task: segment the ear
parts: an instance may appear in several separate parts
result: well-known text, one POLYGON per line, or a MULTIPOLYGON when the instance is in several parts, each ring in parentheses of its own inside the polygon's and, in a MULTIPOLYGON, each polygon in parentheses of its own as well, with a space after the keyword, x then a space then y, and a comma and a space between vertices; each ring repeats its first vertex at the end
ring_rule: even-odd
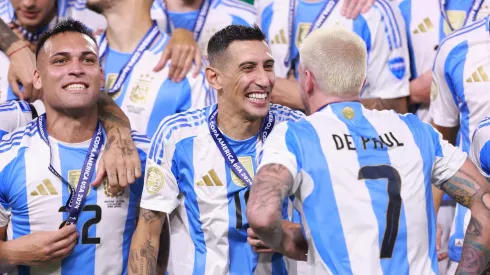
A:
POLYGON ((309 70, 305 70, 305 92, 309 94, 313 92, 315 88, 316 84, 316 80, 314 76, 309 70))
POLYGON ((39 90, 42 89, 42 81, 40 75, 40 74, 37 68, 34 71, 33 84, 34 88, 39 90))
POLYGON ((221 80, 219 74, 219 70, 215 68, 207 66, 205 70, 206 79, 215 90, 221 90, 222 88, 221 80))
POLYGON ((105 87, 104 72, 102 67, 99 67, 100 71, 101 83, 100 88, 102 91, 105 87))

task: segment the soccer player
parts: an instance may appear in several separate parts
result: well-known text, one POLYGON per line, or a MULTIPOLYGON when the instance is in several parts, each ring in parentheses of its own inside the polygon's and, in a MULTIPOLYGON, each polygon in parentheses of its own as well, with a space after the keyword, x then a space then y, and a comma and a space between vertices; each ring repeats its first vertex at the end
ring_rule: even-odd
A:
POLYGON ((361 96, 362 102, 367 108, 386 109, 392 109, 403 114, 407 111, 406 104, 406 98, 409 94, 409 72, 407 68, 409 60, 406 37, 404 30, 403 20, 399 11, 392 3, 384 0, 376 1, 370 10, 354 19, 345 18, 341 14, 343 1, 333 0, 306 0, 272 1, 263 0, 259 1, 258 16, 262 30, 265 32, 275 60, 275 69, 278 77, 273 94, 273 102, 285 105, 297 109, 303 109, 297 86, 298 47, 309 33, 317 28, 339 25, 351 30, 363 38, 368 49, 367 77, 365 86, 361 96))
POLYGON ((152 18, 156 20, 161 29, 168 34, 172 34, 173 30, 179 28, 188 30, 192 32, 194 39, 197 43, 201 52, 201 55, 207 59, 207 47, 210 37, 219 30, 231 24, 250 26, 256 21, 256 12, 252 5, 236 0, 224 0, 220 1, 202 0, 155 0, 151 12, 152 18))
POLYGON ((274 61, 263 34, 257 26, 253 27, 231 25, 216 33, 209 41, 208 50, 211 65, 206 70, 207 79, 218 92, 218 104, 201 109, 186 112, 169 117, 162 122, 153 138, 147 163, 147 176, 143 193, 139 222, 132 242, 130 260, 130 274, 143 274, 155 267, 154 259, 159 251, 159 239, 161 228, 168 213, 171 228, 170 259, 168 270, 170 274, 255 274, 285 274, 286 270, 281 255, 269 253, 257 255, 247 241, 248 222, 245 213, 250 184, 255 171, 257 152, 270 131, 279 122, 301 119, 302 114, 278 105, 270 105, 270 94, 274 84, 274 61))
MULTIPOLYGON (((29 47, 34 47, 42 33, 53 26, 64 18, 70 17, 81 21, 88 25, 93 31, 101 28, 105 28, 105 19, 101 16, 94 13, 86 9, 80 1, 68 0, 22 1, 24 0, 12 0, 0 2, 0 19, 7 23, 11 23, 12 28, 18 32, 26 41, 29 47)), ((15 81, 10 81, 11 86, 8 85, 7 77, 10 62, 8 57, 4 53, 0 52, 0 102, 17 98, 16 94, 21 94, 21 89, 15 81)), ((15 77, 10 74, 10 78, 15 77)), ((7 52, 9 56, 12 54, 7 52)))
POLYGON ((202 70, 198 78, 194 78, 190 75, 177 84, 168 78, 168 67, 158 73, 152 70, 158 61, 169 38, 166 34, 160 32, 155 22, 151 20, 150 15, 152 0, 122 0, 118 1, 98 0, 88 0, 87 7, 104 15, 108 23, 108 29, 99 39, 100 50, 99 54, 105 74, 105 88, 129 118, 134 129, 151 137, 155 132, 160 122, 167 116, 193 108, 200 108, 206 106, 206 99, 210 103, 214 103, 214 97, 207 87, 202 70))
POLYGON ((261 152, 261 159, 248 202, 247 215, 251 227, 259 238, 271 248, 293 258, 301 250, 296 248, 296 242, 303 240, 303 235, 281 228, 281 201, 287 196, 295 194, 295 206, 302 212, 303 227, 308 243, 308 263, 313 266, 313 274, 439 274, 435 246, 435 217, 430 184, 441 188, 461 203, 471 208, 472 216, 465 245, 466 258, 460 263, 460 271, 479 275, 488 262, 490 243, 490 203, 485 197, 490 190, 489 185, 462 151, 443 140, 440 134, 428 124, 422 122, 413 115, 399 115, 393 112, 367 110, 357 101, 366 75, 366 47, 361 38, 345 29, 335 28, 328 30, 316 30, 307 37, 300 49, 300 78, 301 96, 309 116, 299 121, 281 124, 272 131, 261 152), (323 60, 317 56, 329 56, 323 60), (298 235, 302 238, 291 238, 298 235))
MULTIPOLYGON (((441 42, 435 59, 433 71, 433 87, 431 96, 430 111, 434 126, 442 133, 443 137, 451 143, 456 144, 465 152, 469 152, 472 137, 478 123, 490 113, 490 96, 487 95, 487 91, 490 87, 490 81, 487 74, 490 68, 490 59, 486 54, 486 47, 490 44, 490 40, 488 36, 489 18, 486 18, 454 32, 441 42)), ((456 265, 460 260, 465 231, 464 220, 470 218, 470 211, 461 205, 457 205, 454 221, 449 240, 449 257, 451 261, 450 265, 456 265)))
MULTIPOLYGON (((131 237, 135 227, 137 207, 143 184, 142 178, 135 184, 121 189, 113 196, 106 182, 103 188, 96 189, 88 185, 95 175, 95 166, 102 151, 122 144, 116 144, 114 139, 107 137, 99 119, 97 102, 101 92, 103 76, 98 60, 98 46, 89 29, 79 22, 70 19, 59 23, 40 38, 37 50, 37 66, 34 79, 36 88, 43 88, 46 113, 22 128, 4 137, 0 144, 0 190, 2 251, 8 263, 15 266, 20 274, 29 273, 30 266, 36 266, 35 271, 47 274, 75 273, 84 274, 125 274, 131 237), (58 232, 59 228, 64 232, 61 236, 58 232), (64 229, 68 225, 73 229, 64 229), (7 239, 5 236, 8 224, 7 239)), ((137 150, 141 161, 145 161, 149 140, 144 136, 133 134, 133 138, 139 146, 137 150)))

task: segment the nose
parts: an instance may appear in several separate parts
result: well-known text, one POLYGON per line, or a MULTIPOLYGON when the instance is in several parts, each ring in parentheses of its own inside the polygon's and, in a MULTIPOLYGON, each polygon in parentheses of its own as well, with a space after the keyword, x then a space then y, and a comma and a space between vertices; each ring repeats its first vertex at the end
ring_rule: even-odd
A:
POLYGON ((36 3, 37 0, 23 0, 22 3, 23 6, 27 8, 31 8, 35 7, 36 3))
POLYGON ((263 68, 259 68, 257 71, 257 72, 255 80, 256 85, 257 85, 264 89, 270 86, 269 72, 268 72, 263 68))
POLYGON ((85 74, 83 67, 81 63, 81 60, 77 60, 76 62, 73 62, 68 74, 72 76, 80 77, 81 76, 85 74))

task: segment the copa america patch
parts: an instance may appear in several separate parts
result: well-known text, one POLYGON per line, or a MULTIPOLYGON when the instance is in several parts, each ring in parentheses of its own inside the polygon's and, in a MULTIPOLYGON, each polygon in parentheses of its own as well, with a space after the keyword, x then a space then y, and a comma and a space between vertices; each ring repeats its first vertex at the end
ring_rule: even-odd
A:
POLYGON ((401 80, 404 76, 405 75, 406 65, 403 57, 397 57, 392 59, 391 58, 388 62, 388 65, 390 70, 393 74, 396 77, 401 80))

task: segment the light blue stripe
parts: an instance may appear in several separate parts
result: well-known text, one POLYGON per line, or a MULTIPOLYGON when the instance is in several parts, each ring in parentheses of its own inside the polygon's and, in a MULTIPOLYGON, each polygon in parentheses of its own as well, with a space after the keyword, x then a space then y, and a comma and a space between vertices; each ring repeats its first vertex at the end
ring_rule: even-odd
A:
MULTIPOLYGON (((29 206, 27 198, 26 177, 25 148, 21 148, 15 161, 10 163, 7 169, 4 169, 2 173, 6 173, 8 178, 11 178, 6 182, 2 182, 2 195, 8 198, 8 202, 11 208, 12 215, 11 218, 11 223, 13 234, 13 239, 16 239, 31 233, 29 211, 29 206), (9 184, 8 188, 5 184, 9 184)), ((26 266, 19 266, 19 274, 30 274, 30 268, 26 266)))
POLYGON ((405 21, 405 25, 406 29, 405 30, 407 36, 407 40, 410 62, 410 67, 411 73, 410 80, 417 78, 418 74, 416 67, 416 60, 415 55, 413 49, 412 37, 410 29, 410 26, 412 18, 412 12, 411 1, 407 0, 402 2, 399 6, 400 10, 405 21))
POLYGON ((3 103, 0 104, 0 108, 5 107, 15 106, 16 105, 16 101, 10 100, 12 101, 7 101, 3 103))
MULTIPOLYGON (((31 137, 37 134, 37 130, 35 130, 35 131, 31 133, 27 133, 21 137, 12 141, 13 142, 9 144, 9 146, 4 147, 0 148, 0 153, 2 153, 6 152, 10 150, 15 146, 17 146, 21 144, 22 143, 21 139, 26 136, 29 137, 31 137)), ((3 143, 3 140, 2 141, 3 143)))
POLYGON ((395 36, 396 46, 397 48, 401 47, 401 36, 400 29, 397 22, 396 18, 394 14, 391 6, 387 1, 383 0, 378 0, 378 2, 380 2, 384 9, 390 19, 390 25, 392 28, 393 35, 395 36), (393 23, 395 24, 395 28, 393 28, 393 23))
POLYGON ((313 241, 318 252, 322 260, 333 274, 352 274, 349 256, 343 230, 335 195, 332 184, 332 181, 327 160, 320 145, 320 141, 316 131, 310 123, 306 119, 299 122, 293 123, 288 123, 289 128, 286 133, 286 143, 289 151, 296 155, 298 169, 301 169, 312 178, 314 184, 312 192, 304 199, 303 208, 306 221, 310 230, 313 241), (297 149, 298 139, 301 139, 301 149, 297 149), (296 134, 301 134, 301 136, 296 136, 296 134))
POLYGON ((394 48, 397 48, 397 40, 393 25, 390 18, 388 13, 380 0, 379 0, 375 3, 375 7, 380 11, 382 18, 383 23, 384 21, 385 28, 385 32, 387 36, 389 44, 390 44, 390 50, 394 48))
MULTIPOLYGON (((360 167, 386 165, 392 165, 387 151, 387 147, 374 149, 374 143, 369 143, 366 150, 363 149, 363 145, 361 137, 374 139, 373 138, 379 139, 379 134, 363 114, 361 103, 349 102, 347 103, 338 103, 330 105, 337 118, 343 122, 347 127, 354 141, 360 167), (351 107, 355 114, 360 114, 351 120, 346 119, 342 114, 342 110, 347 106, 351 107)), ((404 205, 403 200, 398 225, 398 231, 391 258, 380 259, 383 274, 409 274, 409 269, 407 251, 407 229, 404 205)), ((372 207, 378 222, 379 238, 379 246, 380 250, 387 225, 387 206, 389 201, 389 197, 387 193, 387 179, 381 179, 373 180, 371 179, 364 179, 371 198, 372 207)))
MULTIPOLYGON (((197 199, 197 195, 194 189, 194 168, 192 167, 194 154, 193 146, 193 142, 189 142, 185 148, 179 148, 178 150, 179 143, 177 144, 172 163, 185 163, 189 167, 185 167, 184 175, 179 174, 179 169, 176 165, 172 165, 171 169, 173 174, 179 179, 179 188, 184 195, 184 206, 187 214, 190 234, 195 247, 194 256, 194 260, 193 275, 201 275, 205 273, 207 249, 202 228, 201 216, 197 199), (185 156, 180 157, 179 153, 185 153, 185 156), (178 158, 184 158, 181 160, 178 158)), ((193 253, 190 250, 189 253, 193 253)))
POLYGON ((464 70, 466 61, 466 57, 468 53, 468 41, 464 41, 452 49, 448 56, 444 65, 444 76, 452 95, 455 105, 459 108, 461 115, 459 132, 461 132, 462 143, 459 145, 464 152, 468 153, 470 148, 469 131, 469 119, 470 113, 468 105, 465 99, 465 92, 464 83, 466 83, 464 79, 464 70))
POLYGON ((17 107, 4 108, 0 107, 0 112, 4 112, 13 111, 17 110, 17 107))
POLYGON ((486 137, 486 140, 484 146, 483 145, 480 151, 480 160, 479 158, 480 163, 480 167, 484 173, 485 172, 488 175, 490 175, 490 141, 488 137, 486 137))
POLYGON ((436 217, 433 205, 432 186, 432 168, 435 160, 436 152, 442 150, 439 141, 439 136, 430 125, 423 123, 413 115, 409 114, 407 115, 399 115, 400 119, 405 122, 408 128, 410 129, 415 142, 416 143, 423 161, 423 167, 424 183, 426 203, 426 213, 428 228, 428 247, 429 249, 428 254, 434 274, 439 274, 437 252, 435 249, 436 245, 436 217))
POLYGON ((37 126, 36 128, 34 124, 28 124, 28 126, 27 127, 20 130, 12 133, 9 138, 8 140, 4 140, 0 141, 0 149, 2 149, 6 147, 11 145, 16 139, 22 138, 23 135, 27 134, 31 134, 36 131, 37 131, 37 126))
MULTIPOLYGON (((82 244, 83 234, 83 228, 85 223, 90 219, 94 218, 96 213, 95 211, 86 211, 84 207, 97 205, 97 190, 90 186, 90 193, 87 197, 76 225, 79 233, 78 242, 73 251, 67 258, 63 259, 61 273, 63 275, 69 275, 74 273, 85 274, 94 274, 95 270, 95 255, 97 244, 82 244)), ((84 164, 85 157, 88 152, 88 147, 84 148, 73 148, 60 144, 56 145, 54 144, 51 146, 58 146, 61 174, 64 179, 68 179, 68 171, 73 170, 80 170, 84 164)), ((60 201, 60 207, 63 206, 69 197, 69 189, 66 184, 62 184, 62 201, 60 201)), ((88 237, 93 238, 98 237, 96 228, 99 225, 95 224, 88 228, 88 237)), ((64 220, 68 219, 68 214, 66 211, 63 215, 64 220)), ((103 244, 104 239, 99 241, 103 244)), ((92 179, 92 181, 95 177, 95 172, 92 179)), ((104 217, 104 212, 102 212, 102 217, 104 217)), ((105 228, 105 230, 110 230, 110 228, 105 228)))
POLYGON ((463 240, 465 235, 464 228, 464 219, 467 212, 469 209, 459 204, 456 204, 456 211, 454 220, 455 226, 454 225, 455 233, 450 236, 448 246, 448 253, 449 257, 452 261, 459 262, 461 257, 462 251, 462 247, 455 245, 457 239, 463 240))

